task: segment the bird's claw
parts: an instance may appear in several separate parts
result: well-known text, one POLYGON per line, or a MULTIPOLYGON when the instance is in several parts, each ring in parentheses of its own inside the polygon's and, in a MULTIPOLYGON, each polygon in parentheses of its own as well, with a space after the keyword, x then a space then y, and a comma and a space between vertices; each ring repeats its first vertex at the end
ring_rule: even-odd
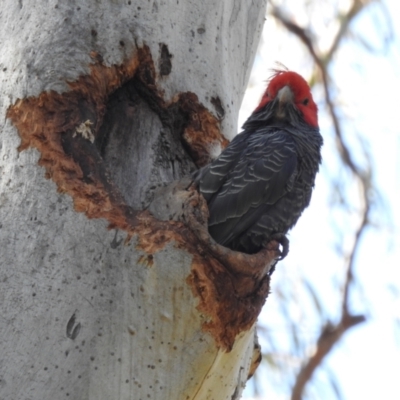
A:
POLYGON ((286 257, 289 252, 289 241, 285 234, 278 233, 273 235, 270 238, 271 241, 274 240, 278 242, 282 247, 282 250, 278 250, 280 251, 280 255, 278 259, 278 260, 282 260, 286 257))

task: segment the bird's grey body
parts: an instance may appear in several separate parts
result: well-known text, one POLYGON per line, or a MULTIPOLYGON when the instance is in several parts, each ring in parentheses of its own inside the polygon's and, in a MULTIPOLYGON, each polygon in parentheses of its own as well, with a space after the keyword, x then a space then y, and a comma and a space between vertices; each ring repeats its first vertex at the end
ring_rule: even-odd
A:
POLYGON ((281 235, 285 235, 296 223, 303 211, 309 204, 316 174, 321 160, 320 151, 322 140, 318 127, 313 127, 305 123, 299 111, 291 104, 284 104, 285 110, 280 110, 278 101, 269 103, 266 108, 252 114, 243 127, 243 132, 236 136, 216 160, 199 171, 195 176, 200 191, 207 201, 209 209, 209 233, 219 243, 234 250, 250 253, 255 253, 265 246, 269 241, 281 235), (277 118, 278 111, 285 113, 285 119, 277 118))

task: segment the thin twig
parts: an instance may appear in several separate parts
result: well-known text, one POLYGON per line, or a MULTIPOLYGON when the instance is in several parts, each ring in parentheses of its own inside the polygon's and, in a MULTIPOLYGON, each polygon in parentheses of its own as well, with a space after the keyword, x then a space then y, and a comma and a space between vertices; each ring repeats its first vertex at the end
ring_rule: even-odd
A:
POLYGON ((354 0, 352 5, 346 14, 339 16, 341 22, 340 27, 335 37, 331 46, 326 55, 326 60, 331 60, 334 54, 337 50, 341 41, 348 32, 349 31, 349 27, 354 18, 370 3, 374 0, 354 0))
MULTIPOLYGON (((359 246, 361 242, 361 237, 369 223, 368 218, 369 216, 370 206, 369 202, 365 199, 364 209, 363 209, 361 222, 355 234, 354 241, 353 245, 349 253, 349 255, 346 270, 346 276, 344 286, 342 305, 342 315, 349 315, 349 308, 348 310, 350 287, 353 280, 353 273, 355 261, 355 256, 357 252, 359 246)), ((366 195, 366 192, 363 193, 366 195)))

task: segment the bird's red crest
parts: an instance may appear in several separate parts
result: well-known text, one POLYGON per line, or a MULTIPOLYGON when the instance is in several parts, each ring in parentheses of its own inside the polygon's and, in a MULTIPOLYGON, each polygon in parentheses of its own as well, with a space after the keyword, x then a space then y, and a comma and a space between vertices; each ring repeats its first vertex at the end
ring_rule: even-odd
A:
POLYGON ((292 71, 275 70, 274 73, 270 79, 266 90, 263 95, 259 105, 254 112, 256 112, 264 107, 275 98, 279 90, 285 86, 289 86, 294 94, 294 102, 296 107, 302 112, 305 122, 314 127, 318 127, 318 118, 317 114, 318 112, 317 106, 314 101, 309 86, 302 76, 292 71))

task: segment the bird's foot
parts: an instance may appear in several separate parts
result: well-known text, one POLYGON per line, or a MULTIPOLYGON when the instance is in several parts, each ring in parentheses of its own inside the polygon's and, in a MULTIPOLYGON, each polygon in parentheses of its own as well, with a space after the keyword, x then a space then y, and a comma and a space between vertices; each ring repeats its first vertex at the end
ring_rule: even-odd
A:
POLYGON ((286 257, 289 252, 289 241, 285 234, 280 233, 276 233, 269 238, 271 242, 273 240, 277 241, 280 244, 282 248, 280 251, 280 255, 278 260, 282 260, 286 257))

